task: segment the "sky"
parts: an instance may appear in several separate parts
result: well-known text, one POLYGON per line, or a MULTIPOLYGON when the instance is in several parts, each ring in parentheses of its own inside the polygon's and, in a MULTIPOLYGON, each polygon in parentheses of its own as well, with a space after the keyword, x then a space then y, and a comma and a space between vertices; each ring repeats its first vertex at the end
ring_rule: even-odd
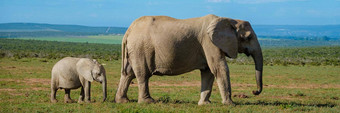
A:
POLYGON ((248 21, 254 25, 340 25, 340 0, 0 0, 0 23, 20 22, 31 23, 67 24, 71 24, 91 26, 104 26, 127 27, 136 19, 142 16, 151 15, 164 15, 182 19, 204 16, 208 14, 214 14, 218 16, 244 20, 248 21))

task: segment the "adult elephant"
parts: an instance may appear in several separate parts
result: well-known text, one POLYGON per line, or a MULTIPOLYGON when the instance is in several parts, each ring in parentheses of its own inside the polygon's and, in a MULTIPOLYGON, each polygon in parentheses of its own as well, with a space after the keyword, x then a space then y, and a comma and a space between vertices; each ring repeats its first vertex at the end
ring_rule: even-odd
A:
POLYGON ((244 53, 248 56, 252 56, 255 62, 257 90, 252 93, 256 95, 261 94, 262 88, 262 78, 263 60, 261 48, 256 35, 253 30, 249 22, 211 15, 207 15, 203 17, 184 19, 177 19, 166 16, 144 16, 134 21, 127 30, 122 42, 122 65, 120 82, 116 93, 115 102, 120 103, 128 102, 127 92, 130 83, 133 78, 137 78, 139 91, 138 103, 150 103, 155 101, 150 95, 148 84, 149 78, 153 75, 179 75, 197 69, 201 70, 201 95, 198 104, 201 105, 210 103, 209 97, 210 97, 214 80, 216 78, 222 99, 222 104, 232 105, 234 104, 231 98, 231 90, 229 72, 228 66, 225 57, 236 58, 239 53, 244 53))

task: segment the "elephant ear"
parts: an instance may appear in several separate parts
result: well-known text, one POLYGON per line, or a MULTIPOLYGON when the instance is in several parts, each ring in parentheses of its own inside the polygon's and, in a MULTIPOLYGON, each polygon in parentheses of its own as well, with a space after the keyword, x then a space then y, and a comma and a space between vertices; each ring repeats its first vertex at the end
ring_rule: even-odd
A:
POLYGON ((226 53, 228 57, 232 58, 236 58, 237 57, 238 49, 238 42, 236 33, 234 28, 233 25, 237 23, 236 21, 228 18, 222 18, 224 17, 215 19, 212 21, 211 22, 208 27, 207 32, 213 44, 219 48, 225 53, 226 53))
POLYGON ((93 63, 91 60, 82 58, 82 59, 79 60, 76 65, 76 69, 79 75, 80 76, 84 77, 86 80, 92 82, 94 80, 92 74, 92 69, 94 64, 93 63))

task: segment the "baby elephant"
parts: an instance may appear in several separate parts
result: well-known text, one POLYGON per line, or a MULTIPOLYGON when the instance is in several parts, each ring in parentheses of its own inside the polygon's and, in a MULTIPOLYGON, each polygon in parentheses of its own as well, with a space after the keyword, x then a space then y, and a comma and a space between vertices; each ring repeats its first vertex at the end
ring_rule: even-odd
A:
POLYGON ((57 102, 56 97, 56 93, 58 89, 63 89, 65 90, 65 94, 64 99, 65 103, 70 103, 73 101, 70 97, 70 90, 73 89, 77 89, 81 86, 81 91, 78 103, 86 102, 90 102, 90 91, 91 83, 93 80, 97 81, 101 83, 103 87, 103 101, 105 101, 107 93, 107 88, 106 75, 104 67, 95 60, 93 58, 93 60, 86 58, 77 58, 67 57, 62 59, 55 64, 52 69, 51 88, 51 102, 55 103, 57 102))

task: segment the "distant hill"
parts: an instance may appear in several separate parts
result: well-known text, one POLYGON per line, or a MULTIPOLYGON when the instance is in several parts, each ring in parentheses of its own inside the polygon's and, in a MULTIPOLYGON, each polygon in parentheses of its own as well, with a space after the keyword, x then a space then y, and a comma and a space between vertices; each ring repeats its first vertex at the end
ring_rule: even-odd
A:
POLYGON ((78 25, 64 25, 48 24, 28 23, 3 23, 1 24, 0 25, 0 37, 23 37, 27 36, 31 37, 42 36, 77 36, 88 35, 109 34, 124 34, 127 29, 128 28, 120 27, 94 27, 78 25))
MULTIPOLYGON (((53 36, 80 36, 106 34, 124 34, 127 29, 126 27, 96 27, 77 25, 62 25, 50 24, 28 23, 2 23, 0 26, 0 37, 30 37, 53 36)), ((272 38, 297 39, 295 38, 304 39, 312 39, 316 37, 335 39, 340 39, 340 25, 252 25, 257 35, 262 38, 268 38, 268 37, 272 38)))

